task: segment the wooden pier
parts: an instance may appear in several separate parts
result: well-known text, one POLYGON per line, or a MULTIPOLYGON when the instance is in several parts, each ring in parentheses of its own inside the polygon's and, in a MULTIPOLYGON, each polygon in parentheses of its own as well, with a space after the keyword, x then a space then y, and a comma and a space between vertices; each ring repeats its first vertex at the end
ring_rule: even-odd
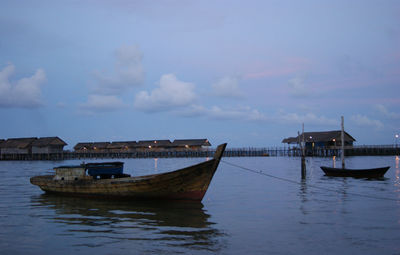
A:
MULTIPOLYGON (((0 155, 0 160, 58 160, 91 159, 112 159, 135 158, 182 158, 201 157, 205 158, 214 156, 215 149, 207 149, 205 150, 171 151, 158 151, 136 152, 122 152, 116 153, 106 152, 87 153, 66 151, 61 153, 39 154, 6 154, 0 155)), ((282 156, 291 157, 301 157, 301 149, 296 147, 291 148, 287 147, 276 147, 254 148, 250 147, 248 148, 228 148, 225 150, 224 157, 260 157, 271 156, 278 157, 282 156)), ((379 145, 374 146, 356 146, 345 148, 345 156, 373 156, 396 155, 400 155, 400 147, 389 145, 379 145)), ((320 149, 306 150, 305 154, 309 157, 325 157, 340 156, 340 148, 318 148, 320 149)))

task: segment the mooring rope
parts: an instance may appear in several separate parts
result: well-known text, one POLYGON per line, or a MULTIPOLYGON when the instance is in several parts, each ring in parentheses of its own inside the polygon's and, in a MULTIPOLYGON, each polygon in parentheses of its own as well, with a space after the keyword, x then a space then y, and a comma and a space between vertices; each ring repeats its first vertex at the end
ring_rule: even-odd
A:
MULTIPOLYGON (((328 188, 322 187, 315 185, 311 184, 307 184, 308 187, 310 187, 318 189, 337 193, 342 194, 351 195, 368 198, 382 200, 386 200, 400 202, 400 199, 382 197, 363 194, 351 192, 346 192, 328 188)), ((268 177, 282 181, 292 183, 292 184, 303 185, 301 182, 289 179, 268 174, 260 170, 256 170, 252 169, 232 163, 222 160, 220 161, 228 165, 236 167, 240 169, 245 170, 250 172, 268 177)))

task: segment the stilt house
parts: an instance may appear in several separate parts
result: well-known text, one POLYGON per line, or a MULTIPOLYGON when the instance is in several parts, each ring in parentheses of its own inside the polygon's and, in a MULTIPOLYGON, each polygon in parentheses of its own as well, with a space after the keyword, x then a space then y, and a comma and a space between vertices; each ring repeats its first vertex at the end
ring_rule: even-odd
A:
MULTIPOLYGON (((320 148, 329 149, 337 148, 341 146, 341 130, 335 131, 311 132, 304 132, 305 149, 309 150, 316 149, 320 148)), ((286 138, 282 140, 282 143, 293 144, 299 144, 303 140, 303 134, 298 135, 300 136, 286 138)), ((344 131, 344 142, 346 147, 352 147, 354 142, 356 141, 351 135, 344 131)))

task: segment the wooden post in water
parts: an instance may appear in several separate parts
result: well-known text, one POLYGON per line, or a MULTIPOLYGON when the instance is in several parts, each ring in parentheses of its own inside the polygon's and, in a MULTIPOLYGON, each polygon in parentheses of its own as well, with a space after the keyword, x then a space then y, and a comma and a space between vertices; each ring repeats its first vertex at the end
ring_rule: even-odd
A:
POLYGON ((302 125, 302 137, 301 148, 302 152, 301 161, 301 173, 302 179, 305 179, 306 177, 306 167, 305 154, 305 150, 304 133, 304 122, 302 125))
POLYGON ((345 167, 344 154, 344 118, 345 117, 341 116, 341 153, 342 169, 346 168, 345 167))

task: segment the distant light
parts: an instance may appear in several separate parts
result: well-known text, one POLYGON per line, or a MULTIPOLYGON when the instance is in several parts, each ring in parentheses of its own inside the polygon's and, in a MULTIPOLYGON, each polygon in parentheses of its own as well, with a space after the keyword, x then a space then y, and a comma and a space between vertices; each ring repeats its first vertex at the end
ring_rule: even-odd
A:
POLYGON ((153 147, 149 146, 147 147, 150 149, 153 147))
POLYGON ((333 139, 331 140, 334 142, 337 140, 333 139))
POLYGON ((400 135, 396 134, 395 137, 398 138, 399 136, 400 135))

